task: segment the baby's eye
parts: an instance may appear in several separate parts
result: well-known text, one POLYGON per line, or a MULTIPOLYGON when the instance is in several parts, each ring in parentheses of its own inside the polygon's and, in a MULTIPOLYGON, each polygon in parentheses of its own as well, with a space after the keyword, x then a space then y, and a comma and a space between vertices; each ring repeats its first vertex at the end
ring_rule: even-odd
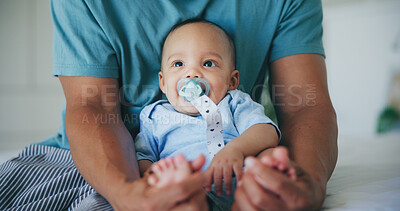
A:
POLYGON ((179 61, 174 63, 174 67, 180 67, 184 65, 183 62, 179 61))
POLYGON ((214 62, 212 61, 206 61, 203 65, 206 67, 215 67, 216 66, 214 62))

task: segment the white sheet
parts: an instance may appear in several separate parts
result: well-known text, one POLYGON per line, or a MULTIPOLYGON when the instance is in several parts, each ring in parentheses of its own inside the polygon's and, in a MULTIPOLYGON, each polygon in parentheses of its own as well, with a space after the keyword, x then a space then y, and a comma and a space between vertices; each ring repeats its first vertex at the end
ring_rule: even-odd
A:
POLYGON ((343 137, 339 138, 339 154, 338 163, 334 173, 328 184, 327 195, 323 208, 326 210, 400 210, 400 134, 391 134, 386 135, 361 139, 354 137, 343 137))

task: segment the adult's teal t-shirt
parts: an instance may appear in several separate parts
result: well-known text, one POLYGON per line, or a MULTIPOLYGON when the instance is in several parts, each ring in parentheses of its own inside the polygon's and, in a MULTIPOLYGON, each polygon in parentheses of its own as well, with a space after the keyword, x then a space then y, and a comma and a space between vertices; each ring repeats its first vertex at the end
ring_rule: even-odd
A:
MULTIPOLYGON (((303 53, 312 53, 324 55, 322 40, 322 9, 320 0, 198 0, 194 1, 182 0, 137 0, 133 1, 123 0, 51 0, 51 11, 54 25, 53 44, 53 74, 67 76, 85 76, 119 78, 121 88, 123 95, 121 102, 121 119, 134 138, 139 130, 139 114, 143 107, 163 97, 158 84, 158 74, 160 70, 161 50, 164 39, 172 26, 187 19, 194 18, 203 18, 219 25, 227 31, 234 41, 236 49, 236 68, 240 73, 240 82, 239 89, 251 95, 253 99, 259 102, 269 70, 270 63, 280 58, 291 55, 303 53)), ((62 124, 57 135, 45 140, 42 144, 69 149, 69 145, 64 126, 65 108, 62 114, 62 124)))

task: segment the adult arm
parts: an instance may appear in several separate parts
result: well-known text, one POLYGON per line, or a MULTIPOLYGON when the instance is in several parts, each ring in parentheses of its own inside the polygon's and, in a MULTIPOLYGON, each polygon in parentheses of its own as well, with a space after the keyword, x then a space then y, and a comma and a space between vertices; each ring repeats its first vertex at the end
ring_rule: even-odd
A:
POLYGON ((72 157, 77 168, 87 182, 98 192, 108 200, 115 210, 157 210, 162 209, 167 210, 175 206, 178 202, 186 199, 201 189, 202 179, 201 175, 195 175, 189 178, 185 181, 175 186, 155 191, 149 188, 145 179, 139 179, 139 174, 132 137, 124 125, 121 117, 118 90, 118 83, 117 79, 93 77, 83 77, 59 76, 63 88, 67 103, 65 118, 66 131, 71 149, 72 157), (201 184, 196 186, 192 184, 201 184))
POLYGON ((337 159, 337 125, 336 114, 330 99, 328 91, 325 61, 322 56, 314 54, 300 54, 280 59, 272 63, 271 83, 272 87, 276 87, 275 92, 275 106, 279 123, 282 133, 282 138, 281 143, 289 149, 291 159, 301 167, 304 171, 308 173, 317 180, 323 193, 325 193, 326 185, 335 167, 337 159))
MULTIPOLYGON (((282 134, 281 143, 289 149, 290 156, 293 161, 291 165, 296 168, 298 179, 294 181, 276 171, 265 166, 258 160, 252 160, 250 170, 244 174, 242 182, 235 195, 236 202, 235 209, 250 210, 254 209, 307 210, 314 210, 321 207, 325 197, 327 183, 334 169, 337 159, 337 130, 336 115, 328 93, 325 62, 322 56, 313 54, 300 54, 282 58, 272 63, 271 81, 273 101, 275 105, 279 123, 282 134)), ((258 155, 261 157, 270 152, 266 151, 258 155)))
POLYGON ((110 201, 113 206, 113 202, 116 201, 120 191, 126 184, 139 178, 139 174, 135 154, 132 137, 124 126, 120 116, 120 107, 118 97, 118 79, 87 77, 76 77, 58 76, 63 87, 67 103, 66 107, 65 122, 66 133, 69 141, 72 157, 77 168, 84 178, 93 188, 110 201), (111 116, 115 121, 110 121, 111 116))

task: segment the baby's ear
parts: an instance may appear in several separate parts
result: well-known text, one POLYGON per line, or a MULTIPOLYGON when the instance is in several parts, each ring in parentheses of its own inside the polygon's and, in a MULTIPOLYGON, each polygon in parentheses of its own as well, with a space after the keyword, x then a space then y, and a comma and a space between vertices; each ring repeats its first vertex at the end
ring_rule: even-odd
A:
POLYGON ((160 71, 159 74, 159 85, 161 90, 165 95, 165 86, 164 79, 162 73, 162 71, 160 71))
POLYGON ((231 77, 229 86, 229 90, 233 90, 237 89, 237 88, 239 84, 239 74, 238 70, 234 70, 231 74, 231 77))

